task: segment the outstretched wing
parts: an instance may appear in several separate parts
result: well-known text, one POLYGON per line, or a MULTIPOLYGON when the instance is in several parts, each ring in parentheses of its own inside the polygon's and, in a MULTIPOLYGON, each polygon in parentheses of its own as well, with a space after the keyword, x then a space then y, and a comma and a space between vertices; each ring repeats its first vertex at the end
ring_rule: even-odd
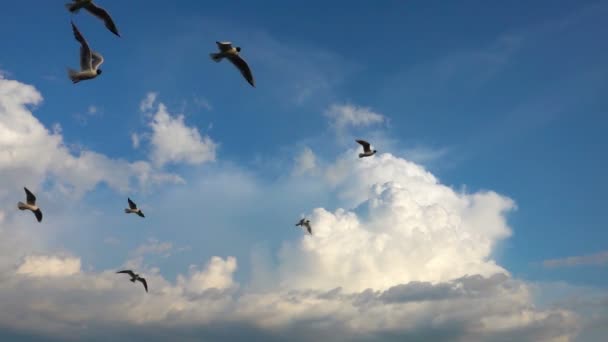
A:
POLYGON ((133 210, 137 209, 137 205, 129 198, 128 197, 128 201, 130 209, 134 209, 133 210))
POLYGON ((140 277, 141 278, 136 279, 141 282, 142 282, 143 285, 146 291, 147 292, 148 292, 148 288, 147 283, 145 279, 140 277))
POLYGON ((80 64, 81 70, 90 70, 92 67, 92 54, 89 46, 87 42, 76 26, 72 21, 71 23, 75 39, 81 44, 80 55, 80 64))
POLYGON ((31 205, 35 205, 36 203, 36 198, 32 192, 28 189, 25 186, 24 188, 26 195, 26 200, 27 204, 31 205))
POLYGON ((243 76, 251 86, 255 87, 254 81, 251 70, 250 69, 247 63, 238 55, 230 55, 229 59, 239 70, 243 76))
POLYGON ((312 235, 312 229, 310 223, 310 221, 306 221, 305 220, 304 225, 307 229, 307 231, 310 232, 308 233, 312 235))
POLYGON ((121 273, 128 274, 132 277, 136 276, 135 275, 133 271, 129 270, 121 270, 123 271, 119 271, 115 273, 121 273))
POLYGON ((222 52, 228 51, 228 50, 232 49, 232 43, 230 42, 222 42, 216 41, 216 43, 218 47, 218 49, 222 52))
POLYGON ((89 2, 85 7, 85 9, 98 18, 104 21, 105 26, 113 33, 119 37, 120 37, 117 27, 110 15, 106 10, 96 5, 92 2, 89 2))
POLYGON ((97 52, 92 52, 92 61, 91 65, 94 70, 97 70, 100 65, 104 62, 104 59, 102 55, 97 52))
POLYGON ((371 152, 371 150, 370 143, 364 140, 356 140, 356 142, 363 146, 364 152, 371 152))
POLYGON ((43 217, 42 213, 40 209, 36 209, 38 210, 34 211, 35 216, 38 222, 42 222, 41 221, 43 217))

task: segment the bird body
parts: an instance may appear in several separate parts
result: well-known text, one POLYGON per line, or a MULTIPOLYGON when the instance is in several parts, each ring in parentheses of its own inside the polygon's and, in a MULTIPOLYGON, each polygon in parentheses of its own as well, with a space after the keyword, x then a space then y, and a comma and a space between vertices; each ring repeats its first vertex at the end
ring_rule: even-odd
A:
POLYGON ((363 147, 364 151, 363 153, 359 153, 359 158, 368 157, 373 155, 376 154, 377 151, 375 150, 371 150, 371 146, 370 143, 364 140, 356 140, 356 142, 360 144, 363 147))
POLYGON ((75 39, 81 44, 80 53, 80 72, 72 69, 68 69, 68 76, 74 84, 84 80, 94 79, 102 73, 100 67, 104 60, 103 56, 97 52, 91 50, 86 40, 74 23, 72 22, 72 28, 75 39))
POLYGON ((24 189, 26 193, 26 203, 20 202, 19 201, 17 205, 19 210, 29 210, 33 212, 38 222, 41 222, 42 218, 42 213, 40 209, 36 204, 36 198, 25 186, 24 189))
POLYGON ((310 220, 308 220, 304 218, 303 218, 295 225, 298 226, 299 226, 303 228, 306 228, 310 235, 312 235, 312 229, 310 224, 310 220))
POLYGON ((128 198, 129 208, 125 208, 125 210, 124 210, 126 214, 134 213, 143 218, 144 217, 145 217, 142 211, 137 206, 130 198, 128 198))
POLYGON ((131 277, 130 281, 134 283, 134 282, 139 281, 143 284, 144 287, 146 292, 148 292, 148 288, 146 279, 135 273, 131 270, 124 270, 116 272, 117 274, 124 273, 122 274, 127 274, 131 277))
POLYGON ((240 71, 242 75, 251 86, 255 87, 254 79, 251 71, 248 65, 245 60, 241 58, 239 54, 242 48, 232 46, 232 42, 222 42, 216 41, 219 51, 218 53, 211 53, 210 56, 215 62, 219 62, 223 59, 226 58, 240 71))

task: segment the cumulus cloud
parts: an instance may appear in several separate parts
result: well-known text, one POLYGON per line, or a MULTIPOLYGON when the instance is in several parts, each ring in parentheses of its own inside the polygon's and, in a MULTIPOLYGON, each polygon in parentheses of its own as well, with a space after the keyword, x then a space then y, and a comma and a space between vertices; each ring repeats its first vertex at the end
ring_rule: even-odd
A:
POLYGON ((383 115, 373 112, 370 108, 364 107, 359 107, 348 104, 333 104, 325 111, 325 115, 329 118, 334 126, 338 129, 340 129, 351 126, 356 127, 364 127, 376 124, 382 123, 386 120, 383 115))
POLYGON ((178 177, 152 170, 148 162, 144 161, 130 162, 120 159, 113 159, 99 153, 82 149, 73 153, 64 142, 60 130, 49 131, 33 114, 29 107, 39 105, 42 101, 42 96, 34 87, 17 81, 0 78, 0 170, 3 175, 0 184, 6 186, 26 183, 33 187, 41 183, 46 174, 54 175, 53 180, 65 189, 69 188, 78 195, 90 190, 102 181, 118 191, 127 191, 134 185, 143 185, 149 181, 176 181, 178 177), (143 169, 147 173, 140 173, 143 169))
POLYGON ((81 262, 79 258, 68 257, 62 258, 54 256, 28 256, 22 264, 18 268, 16 271, 17 274, 26 275, 32 277, 58 277, 74 275, 80 272, 81 262))
POLYGON ((549 268, 568 267, 579 266, 600 265, 604 265, 608 264, 608 251, 603 251, 598 253, 594 254, 578 256, 572 256, 564 258, 551 259, 543 261, 543 266, 549 268))
MULTIPOLYGON (((186 125, 184 115, 171 115, 163 103, 159 103, 156 111, 152 116, 149 125, 151 129, 150 137, 151 151, 150 157, 154 162, 159 167, 169 163, 176 163, 201 164, 205 162, 214 161, 216 152, 217 145, 209 136, 202 136, 196 127, 191 127, 186 125)), ((140 107, 141 110, 147 112, 155 108, 157 95, 156 93, 149 93, 143 101, 140 107)), ((137 139, 137 145, 134 139, 134 146, 139 145, 139 139, 137 139)))

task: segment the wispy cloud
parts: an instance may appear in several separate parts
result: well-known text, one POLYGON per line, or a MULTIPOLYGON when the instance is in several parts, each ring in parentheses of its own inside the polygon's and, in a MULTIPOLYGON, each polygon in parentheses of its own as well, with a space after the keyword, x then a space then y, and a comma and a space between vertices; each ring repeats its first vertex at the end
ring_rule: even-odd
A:
POLYGON ((564 258, 550 259, 546 260, 542 262, 543 266, 547 268, 572 267, 579 266, 601 266, 608 265, 608 251, 603 251, 598 253, 586 255, 578 256, 572 256, 564 258))
POLYGON ((333 104, 325 111, 324 115, 330 119, 332 125, 339 129, 343 129, 350 126, 355 127, 364 127, 385 122, 386 118, 382 115, 373 111, 367 107, 360 107, 349 104, 333 104))

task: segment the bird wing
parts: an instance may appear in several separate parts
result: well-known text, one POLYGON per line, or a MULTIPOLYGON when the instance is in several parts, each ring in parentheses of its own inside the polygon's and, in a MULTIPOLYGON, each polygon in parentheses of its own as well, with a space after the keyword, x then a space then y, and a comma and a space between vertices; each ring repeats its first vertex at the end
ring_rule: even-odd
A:
POLYGON ((145 217, 142 211, 140 209, 137 213, 137 215, 143 218, 145 217))
POLYGON ((371 150, 370 143, 364 140, 356 140, 356 142, 363 146, 364 150, 364 152, 371 152, 371 150))
POLYGON ((40 209, 36 209, 38 210, 34 211, 35 216, 38 222, 41 222, 43 217, 42 213, 40 209))
POLYGON ((310 235, 312 235, 312 229, 310 225, 310 223, 307 223, 305 224, 310 235))
POLYGON ((104 21, 105 26, 113 33, 119 37, 120 37, 117 27, 110 15, 106 10, 96 5, 92 2, 89 2, 85 7, 85 9, 98 18, 104 21))
POLYGON ((121 270, 123 271, 119 271, 115 273, 121 273, 128 274, 132 277, 136 276, 135 275, 133 271, 131 270, 121 270))
POLYGON ((216 41, 216 43, 218 47, 218 49, 222 52, 228 51, 228 50, 232 49, 232 43, 230 42, 222 42, 216 41))
POLYGON ((27 204, 34 205, 35 205, 36 201, 36 197, 35 196, 30 190, 25 187, 24 188, 26 195, 26 200, 27 204))
POLYGON ((81 44, 80 55, 80 64, 81 70, 90 70, 92 67, 92 55, 91 50, 87 42, 74 23, 71 23, 75 39, 81 44))
POLYGON ((100 65, 104 62, 104 59, 102 55, 97 52, 92 52, 92 61, 91 65, 94 70, 97 70, 100 65))
POLYGON ((138 281, 142 282, 143 285, 146 291, 147 293, 148 291, 147 280, 146 282, 145 278, 141 278, 141 277, 137 279, 138 281))
POLYGON ((130 209, 134 209, 133 210, 137 209, 137 205, 129 198, 128 197, 128 201, 130 209))
POLYGON ((235 65, 239 70, 243 76, 251 86, 255 87, 253 78, 252 73, 247 63, 238 55, 231 55, 229 58, 233 65, 235 65))

